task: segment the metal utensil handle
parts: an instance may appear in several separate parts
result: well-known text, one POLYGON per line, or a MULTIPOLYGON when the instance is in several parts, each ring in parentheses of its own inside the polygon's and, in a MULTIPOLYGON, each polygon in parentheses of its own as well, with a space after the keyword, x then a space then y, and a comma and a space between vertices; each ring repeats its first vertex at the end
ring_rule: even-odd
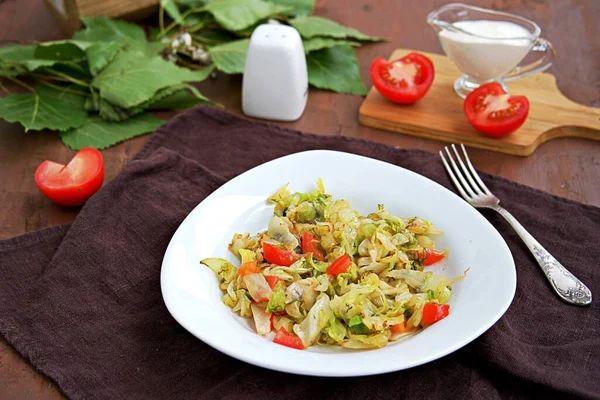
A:
POLYGON ((500 206, 493 207, 493 209, 502 215, 515 230, 524 242, 533 255, 540 266, 551 285, 558 295, 565 301, 575 305, 589 305, 592 300, 592 295, 588 287, 570 272, 547 251, 510 213, 500 206))

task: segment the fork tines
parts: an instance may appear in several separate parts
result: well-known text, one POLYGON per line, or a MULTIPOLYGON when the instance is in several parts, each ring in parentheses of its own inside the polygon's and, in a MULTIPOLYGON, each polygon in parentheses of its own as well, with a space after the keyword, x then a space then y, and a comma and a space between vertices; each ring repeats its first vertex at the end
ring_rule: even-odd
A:
POLYGON ((451 179, 461 195, 465 200, 470 201, 482 196, 493 196, 491 192, 480 178, 478 174, 475 170, 470 160, 467 152, 463 144, 460 144, 463 156, 460 155, 455 145, 444 147, 449 163, 444 155, 443 150, 439 152, 440 156, 447 171, 451 179), (452 148, 454 155, 450 152, 449 147, 452 148), (463 161, 462 157, 464 157, 466 164, 463 161), (454 161, 456 157, 457 162, 454 161), (460 170, 458 166, 460 164, 460 170))

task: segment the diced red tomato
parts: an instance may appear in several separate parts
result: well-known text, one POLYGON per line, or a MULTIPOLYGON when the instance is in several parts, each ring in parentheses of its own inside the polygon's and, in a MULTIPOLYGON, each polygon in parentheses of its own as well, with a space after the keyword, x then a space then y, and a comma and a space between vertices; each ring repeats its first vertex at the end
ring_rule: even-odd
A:
POLYGON ((426 248, 425 251, 425 257, 423 263, 424 266, 428 266, 436 263, 440 261, 445 258, 445 253, 439 251, 426 248))
POLYGON ((439 321, 443 319, 449 315, 450 305, 446 304, 426 304, 423 306, 422 325, 430 325, 439 321))
POLYGON ((281 266, 290 266, 301 257, 292 250, 289 250, 268 242, 263 242, 262 249, 263 247, 263 255, 266 260, 271 263, 281 266))
POLYGON ((315 237, 315 236, 308 232, 304 232, 302 239, 302 253, 312 253, 314 258, 320 261, 324 261, 325 259, 323 254, 318 247, 319 242, 315 237))
POLYGON ((434 79, 435 71, 432 61, 427 57, 419 53, 413 52, 399 59, 389 62, 381 57, 377 58, 371 63, 370 70, 371 79, 375 87, 384 97, 393 102, 404 104, 414 103, 423 97, 427 93, 431 86, 434 79))
POLYGON ((302 350, 305 348, 300 338, 287 332, 282 326, 277 333, 273 341, 275 343, 292 348, 302 350))
POLYGON ((330 275, 336 275, 347 272, 352 263, 351 258, 346 254, 336 259, 327 269, 326 273, 330 275))
POLYGON ((265 275, 265 278, 267 282, 272 289, 276 286, 279 281, 279 279, 278 277, 269 275, 265 275))
POLYGON ((258 271, 257 263, 255 261, 252 261, 241 264, 238 270, 238 275, 243 276, 244 276, 248 274, 259 272, 258 271))
POLYGON ((520 128, 527 118, 529 109, 529 102, 526 96, 515 96, 507 94, 498 82, 493 82, 479 86, 466 97, 463 107, 464 114, 471 125, 485 135, 492 137, 498 137, 508 135, 520 128))

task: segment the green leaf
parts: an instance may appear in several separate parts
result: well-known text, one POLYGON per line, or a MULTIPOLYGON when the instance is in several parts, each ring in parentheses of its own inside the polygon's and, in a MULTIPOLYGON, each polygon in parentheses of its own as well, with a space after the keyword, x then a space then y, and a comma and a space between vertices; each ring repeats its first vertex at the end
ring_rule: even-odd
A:
MULTIPOLYGON (((161 0, 161 6, 176 24, 189 27, 186 31, 189 33, 199 30, 214 20, 211 14, 204 12, 195 12, 187 15, 183 14, 179 11, 178 5, 184 5, 180 2, 176 2, 173 0, 161 0)), ((196 1, 195 4, 191 2, 192 8, 197 8, 203 6, 206 2, 200 2, 196 1)), ((154 36, 157 38, 160 36, 154 36)), ((160 34, 159 30, 158 34, 160 34)))
POLYGON ((258 26, 267 23, 267 19, 262 19, 244 29, 236 31, 230 32, 237 36, 237 38, 250 38, 253 33, 258 26))
MULTIPOLYGON (((156 94, 149 100, 135 107, 128 109, 127 111, 131 116, 148 109, 152 109, 154 110, 163 108, 167 109, 177 107, 168 107, 164 106, 179 100, 183 100, 184 96, 177 94, 181 92, 185 92, 196 99, 193 105, 197 104, 201 102, 206 103, 210 103, 210 100, 204 96, 193 86, 185 84, 186 85, 178 85, 171 87, 162 89, 156 92, 156 94)), ((188 99, 188 96, 184 97, 188 99)))
POLYGON ((228 74, 232 74, 243 73, 244 69, 245 61, 249 43, 249 39, 243 39, 212 47, 208 50, 213 62, 218 69, 228 74))
POLYGON ((148 110, 185 109, 189 108, 201 103, 206 103, 206 101, 197 97, 197 96, 185 89, 181 89, 149 105, 148 110))
POLYGON ((102 98, 119 107, 128 108, 136 106, 152 98, 158 90, 187 82, 206 80, 206 71, 192 71, 184 68, 180 68, 158 56, 149 56, 137 51, 120 52, 112 62, 95 77, 91 83, 93 87, 99 89, 102 98))
POLYGON ((287 11, 289 7, 267 2, 262 0, 212 0, 204 9, 211 13, 219 24, 228 30, 235 31, 239 31, 244 29, 267 17, 287 11))
POLYGON ((360 75, 358 62, 353 48, 349 46, 338 46, 311 52, 307 56, 307 63, 309 84, 322 89, 328 89, 336 92, 353 94, 362 96, 367 94, 367 90, 362 81, 360 75))
POLYGON ((94 103, 94 99, 93 101, 92 97, 86 97, 84 103, 84 109, 89 112, 94 111, 96 111, 94 103))
POLYGON ((152 27, 152 26, 148 28, 149 30, 149 40, 152 42, 160 42, 161 40, 161 35, 160 37, 161 31, 161 29, 157 27, 152 27))
MULTIPOLYGON (((53 58, 52 48, 54 43, 49 44, 40 45, 8 46, 0 48, 0 69, 15 72, 18 74, 24 74, 30 71, 34 71, 43 67, 51 67, 58 63, 67 64, 71 61, 65 61, 58 58, 53 58), (35 53, 50 57, 48 59, 44 59, 35 53)), ((81 50, 76 47, 73 49, 71 45, 66 46, 77 53, 81 62, 81 50)), ((64 42, 54 42, 62 45, 64 42)), ((16 74, 9 74, 12 76, 16 74)))
POLYGON ((56 63, 55 61, 49 60, 36 60, 34 54, 37 45, 25 45, 23 46, 5 46, 0 49, 0 69, 2 69, 4 75, 13 76, 31 71, 44 66, 50 66, 56 63))
POLYGON ((163 51, 166 48, 170 46, 170 42, 165 43, 158 41, 152 42, 132 42, 127 44, 126 50, 136 50, 141 52, 147 55, 156 55, 163 51))
POLYGON ((36 93, 20 94, 11 95, 0 98, 0 117, 9 122, 19 122, 28 130, 39 130, 44 129, 65 130, 82 125, 87 117, 87 113, 84 107, 85 98, 81 96, 45 86, 40 85, 35 88, 36 93))
POLYGON ((315 0, 268 0, 268 1, 282 5, 292 7, 288 11, 284 12, 285 15, 292 16, 303 15, 307 15, 311 14, 315 4, 315 0))
POLYGON ((189 33, 193 33, 198 31, 208 26, 209 24, 214 23, 214 19, 212 15, 208 13, 203 12, 201 13, 193 13, 186 16, 183 20, 182 25, 187 26, 186 31, 189 33))
POLYGON ((314 16, 298 16, 290 21, 290 24, 298 30, 302 37, 306 38, 310 38, 318 36, 332 37, 341 39, 346 38, 350 38, 365 41, 381 41, 381 38, 373 37, 366 35, 355 29, 343 26, 334 21, 322 17, 314 16))
POLYGON ((239 39, 238 37, 229 32, 220 30, 205 30, 192 35, 193 41, 200 42, 208 47, 226 43, 239 39))
POLYGON ((205 6, 209 1, 210 0, 177 0, 178 4, 185 6, 189 8, 197 8, 205 6))
POLYGON ((106 65, 112 61, 120 50, 122 46, 117 42, 98 42, 85 50, 88 60, 89 71, 93 75, 97 75, 106 65))
POLYGON ((62 140, 65 145, 71 149, 78 150, 84 147, 93 147, 99 149, 104 149, 126 140, 145 134, 152 132, 164 122, 151 114, 143 114, 127 120, 119 122, 112 122, 106 121, 99 117, 90 117, 82 126, 67 131, 60 134, 62 140))
POLYGON ((99 108, 98 110, 99 114, 104 120, 117 122, 126 120, 132 117, 134 114, 130 113, 127 109, 120 108, 103 99, 99 99, 99 108))
POLYGON ((160 5, 169 16, 175 21, 179 21, 183 18, 177 6, 173 0, 161 0, 160 5))
POLYGON ((34 53, 34 57, 38 59, 50 60, 71 61, 77 62, 83 60, 86 55, 84 50, 92 45, 92 43, 80 41, 58 41, 54 42, 50 42, 41 44, 36 47, 34 53))
POLYGON ((343 45, 356 46, 360 46, 360 43, 350 41, 331 38, 321 37, 315 37, 308 39, 303 39, 303 45, 305 54, 315 51, 323 49, 343 45))
POLYGON ((195 87, 191 85, 186 85, 187 88, 196 98, 205 102, 211 103, 211 101, 199 92, 199 90, 195 87))
MULTIPOLYGON (((173 87, 162 89, 156 92, 150 100, 144 102, 137 106, 127 109, 116 106, 102 98, 100 98, 94 91, 92 97, 91 106, 93 110, 98 112, 103 119, 109 121, 123 121, 131 118, 138 114, 150 109, 158 109, 153 105, 160 102, 165 98, 167 98, 179 92, 186 90, 186 85, 179 85, 173 87)), ((200 96, 195 103, 209 101, 205 97, 200 94, 200 96)), ((188 92, 192 97, 192 94, 188 92)))
POLYGON ((120 20, 114 20, 107 17, 82 17, 81 19, 87 29, 74 33, 73 40, 90 41, 94 42, 99 41, 146 41, 145 33, 143 29, 137 25, 120 20))
POLYGON ((12 45, 0 47, 0 60, 5 61, 5 60, 18 61, 22 61, 29 60, 34 58, 34 53, 37 45, 12 45))

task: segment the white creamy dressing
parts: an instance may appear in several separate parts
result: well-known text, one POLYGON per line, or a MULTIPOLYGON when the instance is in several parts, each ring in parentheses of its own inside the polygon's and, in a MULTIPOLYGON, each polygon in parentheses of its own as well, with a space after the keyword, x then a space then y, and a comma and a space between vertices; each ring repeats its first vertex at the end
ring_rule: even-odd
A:
POLYGON ((452 26, 465 32, 444 29, 439 32, 440 42, 445 52, 462 72, 479 81, 485 81, 503 76, 519 64, 525 57, 533 45, 533 36, 527 29, 517 24, 506 21, 480 20, 454 22, 452 26))

